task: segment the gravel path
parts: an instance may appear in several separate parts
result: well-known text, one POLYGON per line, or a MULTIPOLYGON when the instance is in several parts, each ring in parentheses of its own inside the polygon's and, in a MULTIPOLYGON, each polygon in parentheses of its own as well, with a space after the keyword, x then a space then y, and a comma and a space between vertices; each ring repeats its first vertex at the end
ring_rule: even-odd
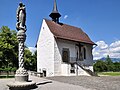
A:
POLYGON ((0 90, 9 90, 7 86, 6 85, 7 83, 12 82, 15 80, 13 79, 0 79, 0 90))
MULTIPOLYGON (((35 82, 36 82, 36 83, 38 87, 39 88, 33 89, 31 90, 90 90, 92 89, 85 88, 81 86, 75 85, 73 85, 69 84, 56 81, 46 79, 38 77, 32 76, 31 75, 30 79, 35 82)), ((8 83, 16 81, 13 79, 0 79, 0 90, 9 90, 7 86, 6 87, 7 83, 8 83)))
POLYGON ((92 89, 84 88, 84 87, 76 85, 69 84, 61 82, 50 80, 42 78, 36 77, 32 77, 33 80, 36 81, 37 85, 38 83, 38 88, 34 89, 37 90, 94 90, 92 89), (39 86, 39 84, 40 84, 40 85, 39 86))
MULTIPOLYGON (((43 78, 32 76, 30 77, 38 86, 39 87, 34 90, 120 90, 120 76, 113 76, 109 77, 111 76, 94 77, 81 76, 77 77, 51 77, 43 78)), ((10 82, 14 82, 14 79, 0 79, 0 90, 8 90, 8 87, 5 85, 10 82)))
POLYGON ((95 77, 80 76, 76 77, 50 77, 46 79, 48 79, 62 82, 71 84, 86 87, 84 88, 88 88, 96 90, 120 90, 120 76, 109 76, 95 77))

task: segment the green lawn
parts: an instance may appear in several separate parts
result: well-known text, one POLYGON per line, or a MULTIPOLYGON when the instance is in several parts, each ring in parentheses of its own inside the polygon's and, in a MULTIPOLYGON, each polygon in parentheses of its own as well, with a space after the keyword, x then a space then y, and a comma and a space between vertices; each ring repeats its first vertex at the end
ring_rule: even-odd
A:
POLYGON ((100 72, 99 71, 98 76, 102 75, 111 76, 120 76, 120 72, 100 72))

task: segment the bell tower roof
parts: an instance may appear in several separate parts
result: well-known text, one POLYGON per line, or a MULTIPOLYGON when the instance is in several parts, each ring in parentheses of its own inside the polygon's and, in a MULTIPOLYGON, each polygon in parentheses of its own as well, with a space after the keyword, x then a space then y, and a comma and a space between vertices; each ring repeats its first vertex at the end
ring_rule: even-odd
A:
POLYGON ((49 15, 52 19, 54 21, 58 23, 59 21, 60 16, 61 17, 60 13, 58 12, 56 0, 54 0, 54 4, 53 9, 50 15, 49 15))

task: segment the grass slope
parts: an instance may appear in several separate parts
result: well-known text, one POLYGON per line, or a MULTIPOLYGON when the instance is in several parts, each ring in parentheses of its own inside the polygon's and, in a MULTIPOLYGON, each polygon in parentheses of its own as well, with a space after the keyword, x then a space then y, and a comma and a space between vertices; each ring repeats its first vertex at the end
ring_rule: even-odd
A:
POLYGON ((120 76, 120 72, 99 72, 98 75, 102 75, 111 76, 120 76))

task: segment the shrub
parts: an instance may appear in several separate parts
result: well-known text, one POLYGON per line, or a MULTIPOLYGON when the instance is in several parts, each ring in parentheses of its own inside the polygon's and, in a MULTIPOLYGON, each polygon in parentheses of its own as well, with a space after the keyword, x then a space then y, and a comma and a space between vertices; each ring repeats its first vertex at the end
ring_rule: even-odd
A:
POLYGON ((0 67, 0 71, 3 71, 2 67, 1 69, 0 67))
POLYGON ((16 67, 15 67, 10 70, 14 72, 18 69, 16 67))
POLYGON ((11 71, 11 68, 4 68, 3 70, 8 72, 11 71))
POLYGON ((101 72, 109 70, 108 69, 106 63, 104 61, 98 60, 94 65, 93 67, 95 72, 101 72))

